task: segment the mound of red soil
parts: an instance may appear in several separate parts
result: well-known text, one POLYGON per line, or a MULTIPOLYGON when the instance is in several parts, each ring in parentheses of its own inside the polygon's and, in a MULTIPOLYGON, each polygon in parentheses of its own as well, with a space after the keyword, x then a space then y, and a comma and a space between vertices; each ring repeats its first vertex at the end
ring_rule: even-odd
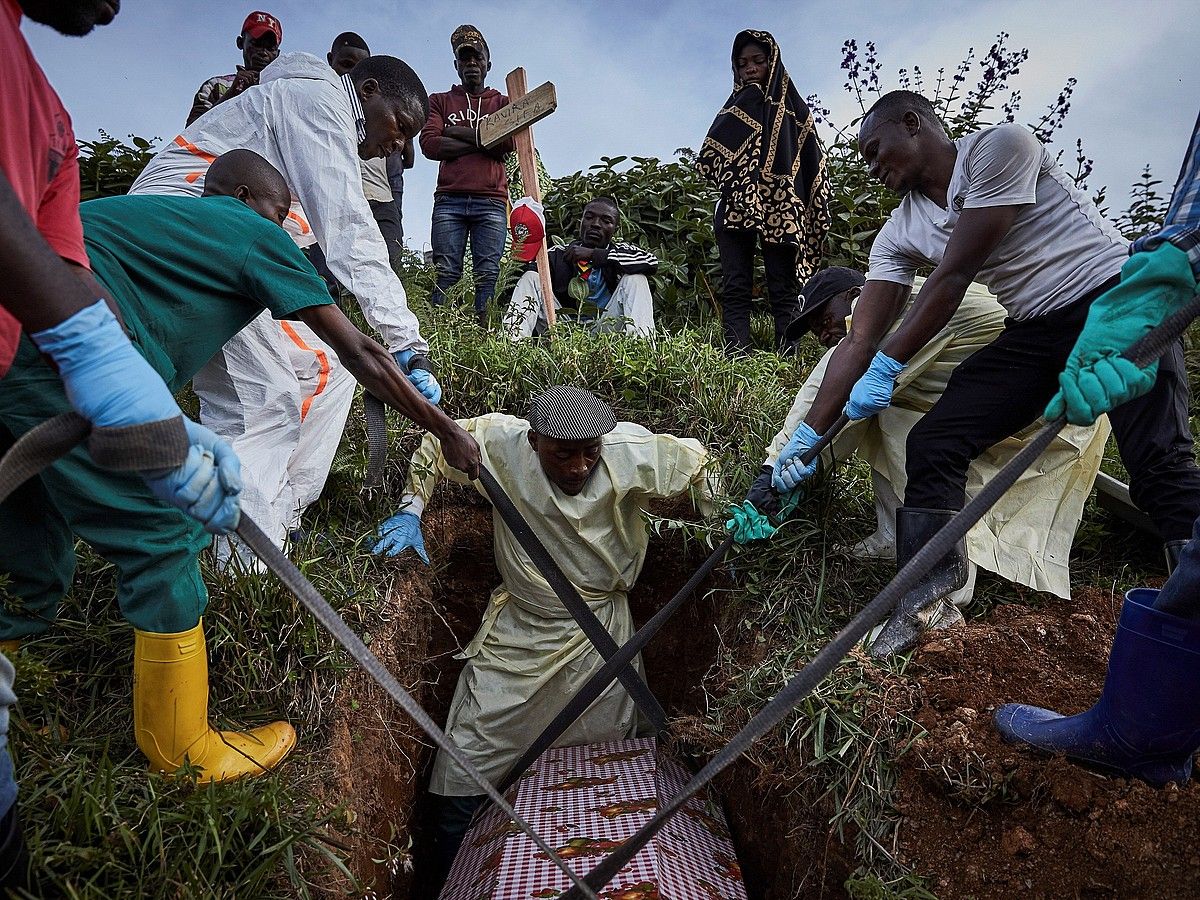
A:
POLYGON ((1184 898, 1200 896, 1200 783, 1157 790, 1137 781, 1104 777, 1065 761, 1005 744, 992 722, 993 709, 1007 701, 1029 702, 1069 714, 1087 709, 1100 694, 1120 603, 1120 598, 1093 589, 1035 611, 1019 605, 1003 605, 981 621, 927 639, 901 679, 919 686, 917 720, 927 732, 901 757, 897 807, 904 817, 899 833, 899 858, 928 879, 939 898, 1082 897, 1184 898))

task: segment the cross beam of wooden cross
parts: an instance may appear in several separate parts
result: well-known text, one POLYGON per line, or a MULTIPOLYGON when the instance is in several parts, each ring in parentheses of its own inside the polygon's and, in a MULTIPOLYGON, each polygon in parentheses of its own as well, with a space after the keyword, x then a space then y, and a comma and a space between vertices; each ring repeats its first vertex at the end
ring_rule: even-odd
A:
MULTIPOLYGON (((507 74, 506 83, 510 105, 485 118, 484 123, 514 107, 518 108, 505 120, 497 120, 498 132, 512 134, 519 162, 522 184, 526 195, 538 203, 542 201, 541 187, 539 182, 531 124, 552 113, 556 105, 553 83, 546 83, 532 92, 527 92, 525 69, 520 67, 507 74), (515 129, 503 127, 506 120, 510 126, 517 122, 515 129)), ((555 301, 551 279, 546 240, 543 238, 536 257, 536 264, 541 286, 547 324, 551 329, 555 324, 555 301)), ((480 124, 480 141, 484 143, 484 124, 480 124)))

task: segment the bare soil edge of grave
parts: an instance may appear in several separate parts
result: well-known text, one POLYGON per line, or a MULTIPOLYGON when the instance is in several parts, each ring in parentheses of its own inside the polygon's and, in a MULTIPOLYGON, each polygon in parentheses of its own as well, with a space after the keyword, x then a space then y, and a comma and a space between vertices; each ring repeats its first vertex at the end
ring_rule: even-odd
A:
MULTIPOLYGON (((995 707, 1007 701, 1028 702, 1072 714, 1089 708, 1101 692, 1121 598, 1104 591, 1084 588, 1070 602, 1053 600, 1039 611, 1016 605, 1002 605, 981 621, 925 640, 903 677, 916 701, 912 714, 927 732, 901 759, 896 805, 902 816, 899 845, 901 860, 928 877, 938 898, 1007 898, 1019 895, 1096 898, 1179 898, 1200 896, 1200 782, 1157 791, 1139 782, 1097 775, 1063 760, 1020 750, 1004 743, 991 720, 995 707)), ((903 696, 903 692, 880 692, 886 696, 903 696)))

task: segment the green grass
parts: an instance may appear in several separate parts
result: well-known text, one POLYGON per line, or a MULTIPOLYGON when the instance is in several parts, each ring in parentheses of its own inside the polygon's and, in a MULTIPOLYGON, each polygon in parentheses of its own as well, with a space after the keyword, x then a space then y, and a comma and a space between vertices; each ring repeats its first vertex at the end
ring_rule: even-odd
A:
MULTIPOLYGON (((283 715, 298 724, 302 742, 291 762, 275 776, 215 787, 148 775, 130 732, 130 629, 116 613, 111 569, 86 551, 57 629, 26 644, 17 660, 20 703, 12 734, 28 838, 45 894, 73 897, 294 897, 334 884, 349 889, 342 847, 355 829, 324 780, 330 720, 351 664, 273 578, 229 577, 204 570, 213 595, 206 618, 211 657, 213 718, 221 726, 256 724, 283 715)), ((620 417, 702 440, 719 459, 731 497, 743 494, 818 349, 795 361, 764 352, 733 361, 718 351, 715 324, 661 335, 652 343, 563 327, 553 340, 516 343, 477 328, 468 312, 418 304, 452 415, 501 410, 521 414, 533 393, 554 382, 581 383, 612 402, 620 417)), ((707 725, 715 740, 731 735, 891 577, 892 565, 853 562, 843 548, 874 529, 869 472, 853 461, 817 488, 773 541, 732 554, 733 589, 721 599, 721 650, 708 679, 707 725)), ((785 778, 805 801, 829 813, 829 826, 853 846, 860 868, 846 887, 854 898, 932 897, 919 878, 892 858, 894 761, 919 729, 903 716, 885 716, 871 699, 880 673, 859 659, 850 659, 789 719, 752 750, 755 763, 785 778)), ((320 590, 367 640, 381 625, 393 570, 369 556, 373 527, 392 511, 417 433, 392 414, 392 459, 382 491, 364 494, 365 446, 361 420, 353 416, 324 497, 305 519, 315 538, 300 550, 297 561, 320 590)), ((1124 587, 1159 572, 1155 548, 1147 542, 1113 538, 1122 528, 1089 506, 1075 554, 1075 583, 1124 587)), ((1036 596, 981 573, 976 609, 1036 596)), ((407 835, 376 836, 379 856, 402 865, 407 835)), ((720 527, 655 520, 659 529, 682 528, 711 545, 720 527)), ((420 270, 407 279, 413 296, 424 296, 429 273, 420 270)))

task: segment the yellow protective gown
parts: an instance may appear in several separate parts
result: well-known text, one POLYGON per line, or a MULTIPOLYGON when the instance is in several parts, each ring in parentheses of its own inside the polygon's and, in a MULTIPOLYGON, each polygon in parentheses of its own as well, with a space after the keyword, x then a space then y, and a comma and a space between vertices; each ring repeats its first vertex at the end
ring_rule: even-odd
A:
MULTIPOLYGON (((459 421, 479 442, 483 463, 493 474, 619 646, 635 631, 626 598, 641 570, 648 547, 648 532, 642 513, 649 501, 693 491, 704 507, 711 498, 708 452, 698 441, 653 433, 634 423, 620 423, 605 437, 600 461, 580 494, 570 497, 551 485, 527 439, 527 421, 499 413, 459 421)), ((447 734, 491 781, 498 782, 532 741, 603 662, 499 516, 493 512, 494 548, 502 583, 493 593, 479 630, 461 656, 469 661, 458 681, 446 725, 447 734)), ((559 740, 560 746, 635 737, 638 712, 625 689, 615 682, 559 740)), ((438 440, 427 434, 413 460, 408 491, 412 511, 420 514, 440 477, 467 484, 466 475, 446 465, 438 440)), ((432 773, 431 792, 446 796, 478 795, 481 790, 444 754, 439 753, 432 773)))
MULTIPOLYGON (((1068 599, 1070 595, 1069 556, 1073 537, 1102 459, 1110 428, 1106 416, 1090 427, 1066 426, 1038 460, 967 534, 968 560, 1009 580, 1068 599)), ((912 359, 898 380, 891 407, 872 419, 849 424, 834 441, 825 458, 843 459, 857 451, 872 467, 875 480, 888 482, 896 498, 904 498, 906 442, 910 429, 939 400, 956 366, 994 339, 1002 331, 1005 312, 985 286, 973 283, 947 326, 912 359)), ((966 497, 971 498, 1016 454, 1044 423, 1040 419, 1030 427, 988 449, 969 466, 966 497)), ((817 363, 792 405, 784 425, 769 449, 767 464, 772 463, 814 401, 833 350, 817 363)))

